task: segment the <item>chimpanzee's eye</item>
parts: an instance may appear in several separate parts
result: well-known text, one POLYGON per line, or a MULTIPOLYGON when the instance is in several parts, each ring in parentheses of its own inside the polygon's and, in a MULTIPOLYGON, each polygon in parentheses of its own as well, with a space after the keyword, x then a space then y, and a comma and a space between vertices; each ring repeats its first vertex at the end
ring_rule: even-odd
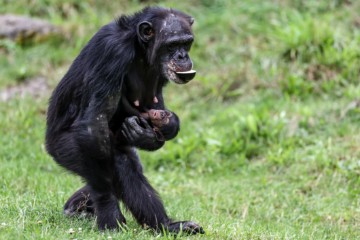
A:
POLYGON ((176 43, 170 43, 170 45, 169 43, 167 47, 168 49, 168 50, 172 52, 175 51, 176 47, 176 43))
POLYGON ((189 43, 185 43, 184 47, 186 51, 189 51, 191 49, 192 43, 193 42, 187 42, 189 43))

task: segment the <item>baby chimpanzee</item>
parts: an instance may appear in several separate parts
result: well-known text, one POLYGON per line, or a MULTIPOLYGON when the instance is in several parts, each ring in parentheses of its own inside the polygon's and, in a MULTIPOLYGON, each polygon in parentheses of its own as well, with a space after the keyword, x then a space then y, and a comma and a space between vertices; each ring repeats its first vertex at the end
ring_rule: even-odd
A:
POLYGON ((167 130, 163 127, 168 124, 169 124, 171 120, 173 120, 172 116, 172 112, 165 110, 150 109, 150 110, 144 113, 141 113, 141 116, 149 121, 150 121, 151 124, 158 140, 163 141, 164 141, 164 137, 162 134, 162 132, 167 130))

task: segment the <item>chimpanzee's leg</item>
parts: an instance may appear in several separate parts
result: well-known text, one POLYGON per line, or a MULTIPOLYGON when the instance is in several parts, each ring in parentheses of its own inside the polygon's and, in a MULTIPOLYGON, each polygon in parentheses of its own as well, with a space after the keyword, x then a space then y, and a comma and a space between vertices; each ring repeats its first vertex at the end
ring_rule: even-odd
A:
MULTIPOLYGON (((71 217, 74 216, 82 216, 87 217, 95 215, 95 205, 93 200, 93 196, 96 196, 92 190, 89 185, 85 185, 85 186, 76 191, 66 202, 64 208, 64 214, 71 217)), ((109 208, 110 214, 109 212, 108 217, 113 215, 117 222, 113 222, 113 225, 110 225, 108 221, 109 220, 105 214, 101 214, 104 216, 101 218, 98 217, 100 213, 98 209, 97 213, 98 218, 97 220, 100 229, 104 229, 100 226, 106 226, 103 228, 118 228, 118 221, 121 225, 126 223, 125 217, 124 219, 119 208, 120 214, 119 216, 114 214, 119 214, 117 211, 118 206, 117 204, 118 200, 111 195, 109 200, 113 199, 114 200, 112 205, 114 209, 109 208)))
POLYGON ((173 232, 177 233, 182 230, 184 232, 192 234, 203 233, 203 229, 198 225, 190 221, 176 222, 172 222, 170 218, 167 215, 163 205, 158 195, 148 182, 142 171, 142 167, 139 159, 134 149, 130 148, 121 148, 114 152, 115 156, 114 155, 117 179, 118 195, 135 217, 139 224, 150 227, 156 230, 160 230, 164 229, 173 232))
POLYGON ((95 214, 94 204, 91 198, 90 197, 90 186, 86 185, 80 189, 73 194, 67 201, 64 206, 64 214, 68 216, 91 216, 95 214))
MULTIPOLYGON (((87 181, 86 191, 90 193, 97 219, 98 229, 109 229, 118 228, 120 223, 125 223, 125 219, 121 212, 118 204, 118 200, 114 194, 113 190, 113 179, 115 171, 113 165, 113 151, 107 122, 103 115, 100 115, 93 120, 83 121, 73 125, 71 129, 60 133, 50 133, 47 137, 47 150, 59 164, 83 177, 87 181)), ((73 195, 73 201, 81 193, 79 192, 73 195)))

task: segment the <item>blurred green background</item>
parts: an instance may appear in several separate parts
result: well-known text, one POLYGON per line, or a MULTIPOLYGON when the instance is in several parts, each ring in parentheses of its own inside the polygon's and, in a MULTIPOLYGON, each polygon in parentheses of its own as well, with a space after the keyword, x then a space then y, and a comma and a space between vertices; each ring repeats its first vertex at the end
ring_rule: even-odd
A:
POLYGON ((81 180, 57 166, 44 149, 44 134, 47 102, 52 90, 66 72, 71 62, 94 33, 101 27, 120 15, 132 13, 147 5, 158 5, 182 10, 195 18, 194 30, 196 37, 191 53, 197 72, 196 79, 184 86, 170 84, 166 89, 165 97, 168 108, 177 113, 182 120, 181 131, 176 139, 167 143, 163 149, 153 153, 141 152, 146 175, 161 195, 170 215, 176 219, 193 219, 204 227, 207 236, 188 237, 195 239, 360 239, 360 1, 342 0, 242 0, 144 1, 106 0, 100 1, 20 0, 14 1, 0 0, 0 14, 19 14, 47 20, 61 29, 62 35, 36 41, 0 39, 0 177, 0 239, 172 239, 172 236, 159 235, 139 227, 127 212, 129 230, 125 232, 97 232, 94 219, 69 219, 62 215, 62 206, 69 196, 82 185, 81 180))

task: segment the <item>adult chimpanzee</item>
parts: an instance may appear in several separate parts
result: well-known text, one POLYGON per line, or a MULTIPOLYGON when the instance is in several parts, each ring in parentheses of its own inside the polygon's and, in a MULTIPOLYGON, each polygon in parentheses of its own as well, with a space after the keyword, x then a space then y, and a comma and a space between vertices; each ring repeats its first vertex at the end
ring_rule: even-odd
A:
POLYGON ((84 213, 96 215, 99 229, 115 229, 126 222, 117 202, 122 200, 140 224, 158 230, 164 229, 173 232, 203 233, 203 229, 198 225, 190 221, 173 222, 168 216, 160 199, 143 174, 141 164, 134 148, 153 150, 161 148, 166 140, 174 138, 179 130, 179 120, 176 114, 165 109, 162 90, 169 80, 182 85, 191 80, 195 75, 188 53, 194 39, 191 27, 194 19, 178 10, 149 7, 131 16, 123 16, 100 29, 83 49, 54 91, 50 100, 47 119, 46 144, 47 150, 57 163, 80 176, 86 181, 86 185, 72 195, 65 205, 64 212, 68 215, 76 215, 84 213), (150 115, 160 113, 167 118, 156 126, 155 122, 150 115), (150 116, 145 120, 144 115, 150 116))

